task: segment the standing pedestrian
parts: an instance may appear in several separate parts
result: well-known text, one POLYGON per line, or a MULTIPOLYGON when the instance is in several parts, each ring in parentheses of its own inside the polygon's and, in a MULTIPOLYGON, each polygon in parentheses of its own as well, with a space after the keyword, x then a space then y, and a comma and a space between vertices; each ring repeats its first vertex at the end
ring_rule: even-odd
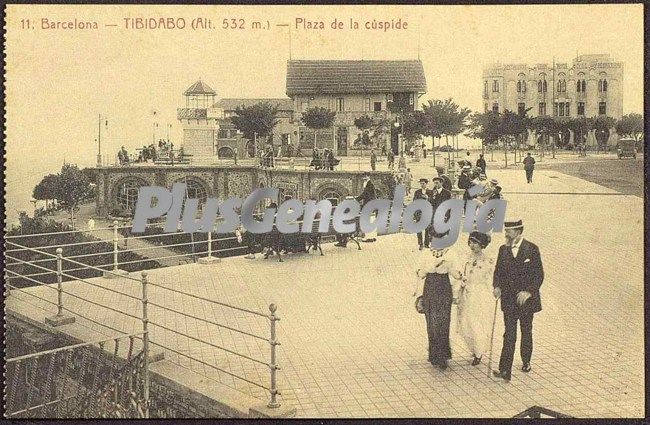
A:
POLYGON ((482 356, 488 349, 493 312, 492 311, 493 301, 491 284, 494 268, 494 260, 484 255, 484 249, 490 244, 490 235, 474 231, 469 234, 468 246, 471 252, 463 267, 459 270, 461 279, 458 301, 458 330, 473 355, 472 365, 476 366, 481 363, 482 356))
MULTIPOLYGON (((419 179, 420 186, 421 187, 414 192, 413 200, 419 199, 423 199, 430 203, 433 195, 431 190, 427 188, 428 183, 428 179, 424 178, 419 179)), ((419 250, 423 250, 424 246, 429 247, 430 237, 429 228, 428 226, 425 230, 417 233, 417 238, 418 242, 419 250)), ((416 211, 414 215, 414 219, 419 222, 421 218, 421 211, 416 211)))
POLYGON ((376 166, 377 156, 373 149, 371 149, 370 158, 370 160, 371 170, 374 171, 376 170, 376 166))
POLYGON ((391 150, 393 149, 389 149, 387 158, 388 166, 389 169, 392 170, 394 169, 394 165, 395 157, 394 152, 391 150))
POLYGON ((404 183, 406 187, 406 195, 410 195, 411 190, 412 186, 412 176, 410 168, 407 168, 407 169, 404 175, 404 183))
POLYGON ((535 161, 530 152, 528 152, 526 157, 525 157, 523 161, 524 167, 526 174, 527 183, 532 183, 532 179, 533 175, 535 161))
POLYGON ((532 326, 534 313, 541 311, 540 287, 544 279, 544 272, 540 252, 537 246, 522 237, 524 227, 521 220, 504 222, 504 228, 506 243, 500 247, 493 278, 494 296, 501 299, 501 307, 504 317, 505 330, 499 366, 499 370, 493 372, 494 376, 510 381, 517 335, 517 322, 520 322, 521 334, 520 353, 523 364, 521 370, 529 373, 533 346, 532 326))
POLYGON ((486 174, 486 162, 483 154, 479 154, 479 158, 476 162, 476 166, 480 168, 482 173, 485 174, 486 174))
POLYGON ((398 169, 401 173, 402 172, 406 169, 406 160, 404 152, 402 151, 400 154, 400 155, 398 163, 398 169))
POLYGON ((452 358, 449 336, 451 312, 453 297, 452 287, 449 277, 449 273, 454 270, 454 265, 447 253, 447 249, 433 249, 423 251, 420 267, 416 272, 417 276, 424 281, 421 299, 421 307, 425 315, 428 335, 428 361, 442 370, 446 369, 448 365, 448 360, 452 358))

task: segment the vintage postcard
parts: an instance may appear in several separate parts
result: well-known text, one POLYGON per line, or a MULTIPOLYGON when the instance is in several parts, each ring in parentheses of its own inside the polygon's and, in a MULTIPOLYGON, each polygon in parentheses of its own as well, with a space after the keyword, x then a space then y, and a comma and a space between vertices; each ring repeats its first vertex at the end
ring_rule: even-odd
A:
POLYGON ((644 11, 642 3, 549 5, 266 5, 10 4, 5 7, 4 294, 5 347, 4 418, 645 418, 644 294, 644 11))

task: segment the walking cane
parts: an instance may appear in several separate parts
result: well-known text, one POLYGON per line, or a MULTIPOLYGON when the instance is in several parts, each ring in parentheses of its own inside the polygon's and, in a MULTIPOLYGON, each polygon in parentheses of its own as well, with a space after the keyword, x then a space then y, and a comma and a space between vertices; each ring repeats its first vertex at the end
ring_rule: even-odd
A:
POLYGON ((499 298, 498 297, 495 301, 495 305, 493 319, 490 344, 490 349, 488 361, 488 371, 487 373, 489 378, 491 376, 492 370, 491 365, 492 365, 493 343, 495 326, 496 322, 497 308, 499 300, 499 298))

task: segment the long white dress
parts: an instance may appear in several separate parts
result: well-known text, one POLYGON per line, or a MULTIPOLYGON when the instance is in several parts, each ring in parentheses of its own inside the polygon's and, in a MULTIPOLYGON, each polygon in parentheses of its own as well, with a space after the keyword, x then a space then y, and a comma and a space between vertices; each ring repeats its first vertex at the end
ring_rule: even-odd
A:
POLYGON ((485 256, 482 250, 479 254, 472 253, 459 270, 467 280, 460 290, 458 301, 458 331, 473 354, 477 357, 481 357, 484 352, 488 351, 489 341, 493 319, 494 301, 492 283, 495 264, 493 260, 485 256))

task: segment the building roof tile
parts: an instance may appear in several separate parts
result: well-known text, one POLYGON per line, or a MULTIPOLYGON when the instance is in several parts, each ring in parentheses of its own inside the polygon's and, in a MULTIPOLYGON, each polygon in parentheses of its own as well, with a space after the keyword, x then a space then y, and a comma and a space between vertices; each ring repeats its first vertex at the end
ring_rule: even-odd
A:
POLYGON ((216 95, 216 92, 204 82, 199 80, 193 84, 184 92, 184 96, 193 95, 207 94, 210 95, 216 95))
POLYGON ((427 91, 426 80, 421 60, 405 60, 401 61, 387 60, 366 61, 330 60, 290 60, 287 67, 286 91, 288 96, 299 94, 330 94, 384 92, 414 92, 423 93, 427 91))

